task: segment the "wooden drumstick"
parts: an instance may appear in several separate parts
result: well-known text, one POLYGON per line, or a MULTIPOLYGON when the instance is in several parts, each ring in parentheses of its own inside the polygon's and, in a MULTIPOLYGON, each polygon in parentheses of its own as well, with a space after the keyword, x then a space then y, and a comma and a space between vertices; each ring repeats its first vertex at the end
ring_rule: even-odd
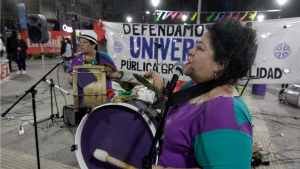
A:
POLYGON ((109 155, 106 151, 100 149, 96 149, 94 152, 93 156, 97 159, 103 162, 108 162, 117 166, 124 169, 137 169, 136 167, 132 166, 121 161, 110 156, 109 155))

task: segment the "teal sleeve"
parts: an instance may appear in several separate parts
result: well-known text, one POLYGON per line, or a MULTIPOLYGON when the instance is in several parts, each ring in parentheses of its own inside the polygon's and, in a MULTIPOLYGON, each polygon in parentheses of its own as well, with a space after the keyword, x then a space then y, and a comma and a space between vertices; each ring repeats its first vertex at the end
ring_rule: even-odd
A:
POLYGON ((202 168, 205 169, 249 169, 251 164, 252 154, 252 137, 245 133, 241 131, 228 129, 222 129, 220 130, 216 130, 200 134, 194 138, 194 146, 195 154, 197 161, 202 168))
POLYGON ((189 86, 192 81, 193 80, 190 80, 186 82, 180 89, 181 90, 185 89, 189 86))

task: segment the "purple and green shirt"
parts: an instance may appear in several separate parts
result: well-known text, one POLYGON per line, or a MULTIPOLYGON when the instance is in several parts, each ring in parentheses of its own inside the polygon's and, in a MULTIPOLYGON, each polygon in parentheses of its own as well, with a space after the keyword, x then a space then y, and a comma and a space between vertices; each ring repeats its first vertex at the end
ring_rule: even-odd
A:
MULTIPOLYGON (((114 62, 108 54, 100 51, 96 51, 99 52, 100 60, 100 64, 108 64, 112 66, 116 69, 116 72, 118 72, 116 65, 115 66, 114 62)), ((73 67, 78 66, 82 66, 83 64, 82 60, 83 60, 84 55, 81 53, 80 55, 75 58, 74 57, 71 64, 70 73, 74 72, 73 71, 73 67)), ((111 78, 106 77, 106 85, 107 91, 112 91, 112 83, 110 79, 111 78)))
POLYGON ((219 96, 206 102, 198 104, 193 104, 186 102, 177 105, 170 108, 166 117, 164 127, 164 133, 162 137, 162 153, 159 159, 158 165, 165 167, 187 168, 194 167, 200 167, 204 169, 229 169, 239 169, 250 168, 252 155, 252 147, 253 141, 252 136, 253 132, 251 119, 249 111, 245 103, 240 96, 235 97, 223 96, 219 96))

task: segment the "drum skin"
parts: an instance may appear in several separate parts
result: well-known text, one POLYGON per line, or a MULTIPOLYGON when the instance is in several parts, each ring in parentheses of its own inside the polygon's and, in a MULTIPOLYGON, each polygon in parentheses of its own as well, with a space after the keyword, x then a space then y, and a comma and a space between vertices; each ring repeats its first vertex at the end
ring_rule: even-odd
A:
POLYGON ((81 168, 98 169, 111 169, 118 168, 109 163, 102 162, 93 157, 93 154, 96 149, 100 149, 106 151, 111 156, 115 158, 138 168, 141 168, 141 159, 146 155, 148 155, 155 133, 155 127, 153 124, 154 118, 145 120, 143 116, 136 112, 138 105, 134 102, 130 101, 126 103, 110 103, 99 106, 89 115, 85 116, 79 126, 76 133, 75 143, 78 147, 76 154, 79 164, 81 168), (129 107, 135 107, 135 110, 129 107), (149 123, 152 128, 149 127, 149 123))
POLYGON ((73 68, 73 92, 75 95, 78 94, 78 96, 74 96, 74 107, 77 111, 80 108, 85 108, 94 107, 98 106, 102 104, 107 100, 107 96, 105 95, 99 95, 105 93, 106 93, 106 78, 105 67, 101 66, 77 66, 73 68), (82 94, 87 95, 91 95, 89 96, 80 96, 82 94))

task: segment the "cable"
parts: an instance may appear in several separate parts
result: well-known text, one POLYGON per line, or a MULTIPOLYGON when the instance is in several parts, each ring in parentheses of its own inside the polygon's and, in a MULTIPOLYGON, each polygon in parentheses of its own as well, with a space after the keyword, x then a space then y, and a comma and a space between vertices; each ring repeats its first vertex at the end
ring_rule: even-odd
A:
MULTIPOLYGON (((57 75, 58 85, 60 89, 59 75, 59 69, 61 65, 59 66, 58 67, 57 71, 57 75)), ((64 98, 65 102, 65 105, 67 105, 67 102, 65 97, 62 91, 60 90, 59 90, 64 98)))

